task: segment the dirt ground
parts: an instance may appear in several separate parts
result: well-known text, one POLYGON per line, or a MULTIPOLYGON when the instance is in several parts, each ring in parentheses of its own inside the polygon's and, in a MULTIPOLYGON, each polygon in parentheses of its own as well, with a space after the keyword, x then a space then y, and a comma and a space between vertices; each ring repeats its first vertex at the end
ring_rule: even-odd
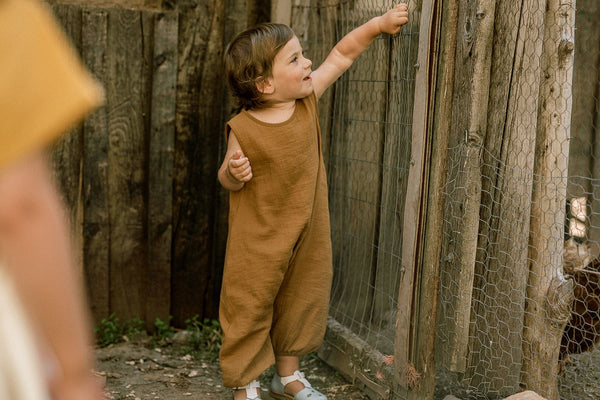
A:
MULTIPOLYGON (((106 380, 106 400, 139 400, 162 399, 182 400, 193 399, 216 399, 231 400, 231 391, 223 386, 216 351, 196 351, 184 341, 174 340, 157 346, 147 337, 134 341, 129 341, 110 345, 96 350, 97 362, 97 375, 106 380)), ((600 399, 600 348, 592 352, 574 356, 559 380, 561 400, 600 399)), ((326 394, 330 400, 368 400, 367 396, 313 354, 304 358, 301 363, 301 368, 315 388, 326 394)), ((459 399, 471 399, 492 398, 486 396, 478 397, 475 392, 465 391, 456 386, 452 379, 444 379, 439 373, 435 399, 442 399, 451 393, 459 399)), ((261 383, 263 388, 262 399, 270 399, 266 390, 274 372, 271 368, 261 375, 261 383)))
MULTIPOLYGON (((196 399, 232 399, 231 390, 223 387, 221 374, 215 354, 205 354, 189 351, 185 344, 174 343, 154 348, 149 341, 142 341, 119 343, 97 349, 97 374, 106 380, 106 400, 136 400, 165 399, 179 400, 196 399)), ((301 369, 306 373, 306 377, 316 389, 326 394, 330 400, 367 400, 366 396, 358 389, 339 375, 315 356, 306 356, 301 363, 301 369)), ((274 372, 271 368, 261 376, 263 399, 269 399, 266 389, 274 372)))

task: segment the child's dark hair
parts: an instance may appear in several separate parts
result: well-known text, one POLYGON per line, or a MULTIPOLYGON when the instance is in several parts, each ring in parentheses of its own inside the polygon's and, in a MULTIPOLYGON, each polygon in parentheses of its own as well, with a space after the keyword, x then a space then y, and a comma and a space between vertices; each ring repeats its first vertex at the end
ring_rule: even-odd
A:
POLYGON ((225 62, 226 74, 229 85, 241 108, 248 109, 255 109, 264 107, 265 103, 261 93, 257 87, 257 82, 272 76, 273 61, 276 55, 295 34, 288 25, 273 23, 263 23, 240 33, 228 46, 225 52, 225 62))

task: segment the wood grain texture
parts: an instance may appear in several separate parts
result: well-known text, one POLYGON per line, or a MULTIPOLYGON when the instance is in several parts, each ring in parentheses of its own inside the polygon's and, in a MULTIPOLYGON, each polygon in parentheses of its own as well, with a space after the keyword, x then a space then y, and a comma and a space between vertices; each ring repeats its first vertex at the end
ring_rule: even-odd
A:
MULTIPOLYGON (((105 104, 86 119, 84 124, 83 197, 84 256, 83 261, 90 302, 94 318, 98 322, 110 314, 110 255, 109 251, 110 235, 108 193, 108 106, 105 104)), ((82 33, 82 48, 81 52, 83 60, 94 76, 101 82, 106 82, 108 75, 108 67, 106 63, 106 50, 108 34, 108 15, 106 11, 95 9, 83 9, 82 23, 85 28, 82 33)))
POLYGON ((565 327, 570 317, 569 309, 572 301, 567 299, 565 304, 560 304, 564 296, 555 296, 561 286, 565 287, 564 293, 572 293, 570 286, 572 282, 566 280, 563 274, 564 229, 571 126, 572 88, 575 30, 575 0, 547 0, 544 22, 544 37, 541 64, 540 96, 536 135, 534 172, 538 179, 533 186, 529 248, 529 272, 526 291, 528 301, 525 316, 523 336, 523 353, 522 380, 526 388, 534 390, 550 400, 559 400, 558 379, 561 370, 558 361, 561 341, 565 327), (561 309, 567 311, 561 315, 556 311, 561 309))
MULTIPOLYGON (((83 230, 81 214, 83 210, 82 197, 82 179, 83 157, 83 124, 80 123, 67 131, 50 149, 51 157, 55 178, 68 211, 68 216, 71 228, 75 254, 79 265, 83 263, 83 230)), ((82 39, 82 14, 81 9, 74 7, 62 7, 52 6, 52 10, 59 21, 64 21, 65 32, 71 41, 74 48, 80 48, 82 39)))
POLYGON ((474 294, 471 349, 475 343, 480 343, 479 347, 470 352, 466 376, 475 387, 485 382, 490 392, 507 395, 518 390, 520 378, 517 366, 521 365, 523 356, 521 345, 525 307, 525 290, 527 282, 527 265, 533 165, 535 153, 535 133, 540 72, 539 63, 542 48, 539 38, 543 36, 543 1, 536 0, 523 3, 521 9, 506 6, 498 9, 496 15, 499 38, 494 39, 493 51, 500 54, 493 57, 491 84, 488 95, 505 105, 506 113, 499 112, 487 113, 493 116, 488 122, 483 146, 490 151, 484 155, 482 190, 481 225, 476 266, 476 278, 474 294), (513 52, 503 53, 506 41, 514 43, 513 52), (506 64, 513 54, 511 68, 507 68, 506 64), (515 13, 523 17, 515 19, 515 13), (496 365, 492 371, 488 365, 496 365))
POLYGON ((171 294, 171 264, 172 260, 171 247, 172 242, 173 190, 173 180, 176 95, 178 26, 178 14, 174 12, 154 14, 153 60, 149 149, 148 154, 148 211, 147 228, 148 232, 147 245, 148 257, 146 277, 145 304, 146 320, 153 321, 157 318, 166 321, 170 314, 171 294))
POLYGON ((146 12, 112 9, 108 11, 109 25, 107 44, 107 67, 110 77, 106 84, 108 103, 108 192, 109 222, 111 231, 110 250, 110 283, 111 311, 122 318, 139 317, 145 320, 144 309, 144 283, 147 258, 146 237, 146 199, 147 131, 149 104, 149 90, 150 84, 148 71, 152 64, 151 52, 152 34, 152 15, 146 12))

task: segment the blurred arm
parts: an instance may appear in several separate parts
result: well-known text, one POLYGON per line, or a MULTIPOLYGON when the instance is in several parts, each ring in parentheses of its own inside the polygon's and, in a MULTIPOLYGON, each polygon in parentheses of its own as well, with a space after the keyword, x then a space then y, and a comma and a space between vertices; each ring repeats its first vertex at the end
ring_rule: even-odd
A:
POLYGON ((45 158, 38 153, 11 165, 0 172, 0 252, 6 260, 6 266, 15 283, 25 307, 35 328, 43 333, 43 337, 51 347, 60 366, 59 376, 53 393, 56 399, 102 399, 101 392, 92 375, 92 369, 94 364, 90 324, 79 274, 73 259, 69 231, 61 201, 52 183, 45 158))

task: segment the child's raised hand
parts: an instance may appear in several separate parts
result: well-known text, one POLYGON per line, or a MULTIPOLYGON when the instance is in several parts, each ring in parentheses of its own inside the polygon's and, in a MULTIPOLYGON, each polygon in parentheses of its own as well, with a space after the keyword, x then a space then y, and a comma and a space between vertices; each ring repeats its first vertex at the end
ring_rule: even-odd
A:
POLYGON ((229 160, 228 165, 228 171, 230 176, 236 180, 240 182, 249 182, 253 177, 250 163, 247 157, 246 158, 241 150, 237 150, 234 154, 229 160))
POLYGON ((380 17, 379 23, 379 27, 382 33, 395 34, 399 32, 402 26, 408 22, 408 6, 404 3, 400 3, 380 17))

